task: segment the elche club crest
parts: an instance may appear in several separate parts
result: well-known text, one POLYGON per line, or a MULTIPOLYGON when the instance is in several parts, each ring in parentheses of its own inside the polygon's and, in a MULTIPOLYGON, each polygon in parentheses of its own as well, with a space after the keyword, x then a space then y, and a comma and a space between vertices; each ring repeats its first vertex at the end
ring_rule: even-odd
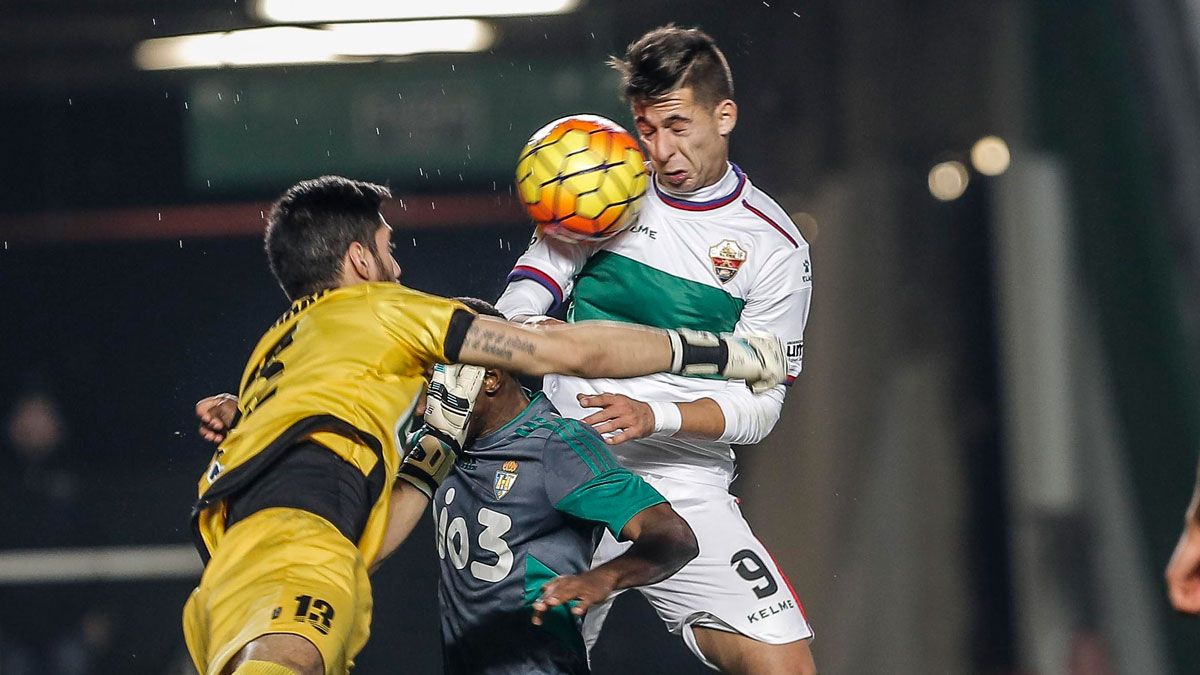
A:
POLYGON ((747 251, 735 241, 726 239, 709 248, 709 254, 715 274, 723 284, 731 280, 736 274, 747 258, 747 251))
POLYGON ((495 474, 494 493, 497 499, 503 498, 512 488, 518 476, 518 462, 514 460, 507 460, 495 474))

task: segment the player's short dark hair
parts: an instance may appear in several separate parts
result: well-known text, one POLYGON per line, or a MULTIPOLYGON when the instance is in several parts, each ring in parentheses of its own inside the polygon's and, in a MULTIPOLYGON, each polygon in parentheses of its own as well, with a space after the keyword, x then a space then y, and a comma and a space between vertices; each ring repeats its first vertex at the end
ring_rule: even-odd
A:
POLYGON ((697 28, 682 28, 669 24, 646 33, 629 45, 623 58, 612 56, 608 63, 622 75, 622 92, 629 103, 655 101, 680 88, 691 87, 697 101, 714 106, 720 101, 732 98, 734 94, 732 74, 725 57, 711 36, 697 28))
POLYGON ((342 270, 342 262, 347 249, 352 242, 360 242, 376 255, 375 234, 381 225, 380 208, 382 201, 391 197, 389 189, 383 186, 336 176, 323 176, 315 179, 303 181, 288 189, 275 203, 270 214, 265 236, 265 247, 271 270, 288 297, 293 300, 336 285, 342 270))
POLYGON ((494 305, 484 300, 472 297, 456 297, 455 300, 461 303, 477 313, 477 314, 496 317, 502 319, 507 319, 494 305))
MULTIPOLYGON (((455 300, 463 304, 480 315, 496 317, 502 319, 507 319, 494 305, 484 300, 472 297, 456 297, 455 300)), ((532 389, 536 389, 540 388, 540 378, 525 378, 515 373, 501 369, 495 369, 505 374, 522 386, 532 389)))

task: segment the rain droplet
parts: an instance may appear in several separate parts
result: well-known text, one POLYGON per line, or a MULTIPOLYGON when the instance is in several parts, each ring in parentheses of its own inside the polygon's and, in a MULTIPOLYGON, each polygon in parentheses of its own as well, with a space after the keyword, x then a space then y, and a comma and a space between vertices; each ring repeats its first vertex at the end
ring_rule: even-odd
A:
POLYGON ((762 4, 767 7, 770 7, 770 4, 764 0, 763 0, 762 4))
POLYGON ((7 241, 4 241, 4 250, 8 250, 9 246, 7 241))
POLYGON ((506 246, 506 250, 511 251, 511 242, 505 242, 506 246))
POLYGON ((504 242, 502 238, 501 238, 497 241, 499 241, 499 249, 502 250, 503 250, 504 246, 504 242))
POLYGON ((799 13, 794 11, 792 13, 795 17, 800 18, 801 18, 799 13))
POLYGON ((179 248, 182 249, 182 240, 181 238, 178 242, 179 248))
POLYGON ((68 98, 68 104, 72 106, 73 106, 73 100, 72 98, 68 98))
POLYGON ((211 181, 210 179, 206 179, 206 185, 211 188, 211 181))
POLYGON ((235 96, 235 102, 240 102, 240 93, 236 93, 235 96))
POLYGON ((432 201, 431 202, 431 206, 432 210, 436 210, 436 202, 432 201))
POLYGON ((455 72, 456 69, 454 64, 451 64, 451 68, 452 72, 455 72))
POLYGON ((298 118, 294 118, 294 122, 297 127, 299 123, 298 118))
POLYGON ((380 129, 379 127, 375 127, 375 132, 378 137, 380 134, 380 129))
POLYGON ((152 26, 156 26, 157 25, 157 21, 156 18, 152 18, 152 26))
POLYGON ((590 36, 594 41, 595 37, 594 32, 590 32, 590 36))
POLYGON ((497 189, 497 185, 496 181, 493 181, 492 183, 493 191, 496 191, 497 189))
POLYGON ((223 98, 221 93, 219 91, 217 94, 217 97, 219 101, 223 101, 223 98))
POLYGON ((185 110, 189 109, 189 104, 186 100, 184 103, 184 106, 185 110))
POLYGON ((157 218, 161 223, 162 219, 162 215, 161 212, 158 212, 157 214, 157 218))
POLYGON ((164 91, 164 99, 169 99, 169 93, 168 91, 164 91))
POLYGON ((460 172, 458 175, 460 182, 463 182, 464 180, 463 176, 460 172))
POLYGON ((417 244, 415 236, 412 240, 412 244, 414 248, 417 244))
POLYGON ((265 215, 264 211, 260 210, 260 219, 265 219, 265 215))

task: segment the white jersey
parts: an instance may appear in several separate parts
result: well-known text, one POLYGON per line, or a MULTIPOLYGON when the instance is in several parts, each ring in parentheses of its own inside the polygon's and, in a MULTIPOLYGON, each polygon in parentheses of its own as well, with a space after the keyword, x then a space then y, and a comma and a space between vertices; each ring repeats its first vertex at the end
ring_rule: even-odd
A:
MULTIPOLYGON (((568 244, 537 235, 509 275, 509 282, 530 278, 549 290, 556 304, 570 298, 568 317, 571 321, 599 319, 638 323, 663 328, 686 328, 716 332, 770 332, 784 340, 789 361, 788 384, 801 372, 803 334, 811 298, 810 248, 786 213, 766 194, 754 187, 739 168, 731 164, 718 196, 703 202, 686 201, 664 193, 654 180, 635 222, 620 234, 597 244, 568 244)), ((728 488, 735 472, 734 453, 728 443, 657 435, 613 446, 613 454, 629 469, 728 488)), ((565 417, 582 418, 595 410, 585 411, 576 401, 576 394, 617 393, 642 401, 688 402, 716 395, 730 387, 744 388, 744 383, 666 374, 625 379, 585 379, 551 375, 545 379, 545 392, 565 417)), ((514 307, 505 296, 496 306, 507 315, 545 313, 554 307, 514 307)), ((783 385, 774 395, 782 401, 783 385)))

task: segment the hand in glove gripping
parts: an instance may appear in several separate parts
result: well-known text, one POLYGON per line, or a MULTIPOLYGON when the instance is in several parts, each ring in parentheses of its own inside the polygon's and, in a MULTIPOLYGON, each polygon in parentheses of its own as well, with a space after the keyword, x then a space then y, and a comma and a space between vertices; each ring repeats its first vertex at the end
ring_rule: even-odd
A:
POLYGON ((410 439, 411 449, 400 468, 398 476, 411 483, 431 497, 453 467, 456 457, 466 442, 467 430, 474 404, 483 384, 485 369, 477 366, 457 364, 437 364, 430 382, 423 424, 410 439))
POLYGON ((744 379, 754 394, 761 394, 784 382, 787 374, 787 360, 780 340, 773 335, 765 334, 735 334, 723 333, 720 337, 728 345, 728 361, 722 374, 732 379, 744 379))
POLYGON ((787 363, 782 345, 774 335, 759 333, 722 333, 718 335, 708 332, 683 329, 667 331, 672 344, 673 360, 670 372, 688 375, 718 375, 725 379, 743 379, 755 394, 760 394, 771 389, 784 381, 786 377, 787 363))

